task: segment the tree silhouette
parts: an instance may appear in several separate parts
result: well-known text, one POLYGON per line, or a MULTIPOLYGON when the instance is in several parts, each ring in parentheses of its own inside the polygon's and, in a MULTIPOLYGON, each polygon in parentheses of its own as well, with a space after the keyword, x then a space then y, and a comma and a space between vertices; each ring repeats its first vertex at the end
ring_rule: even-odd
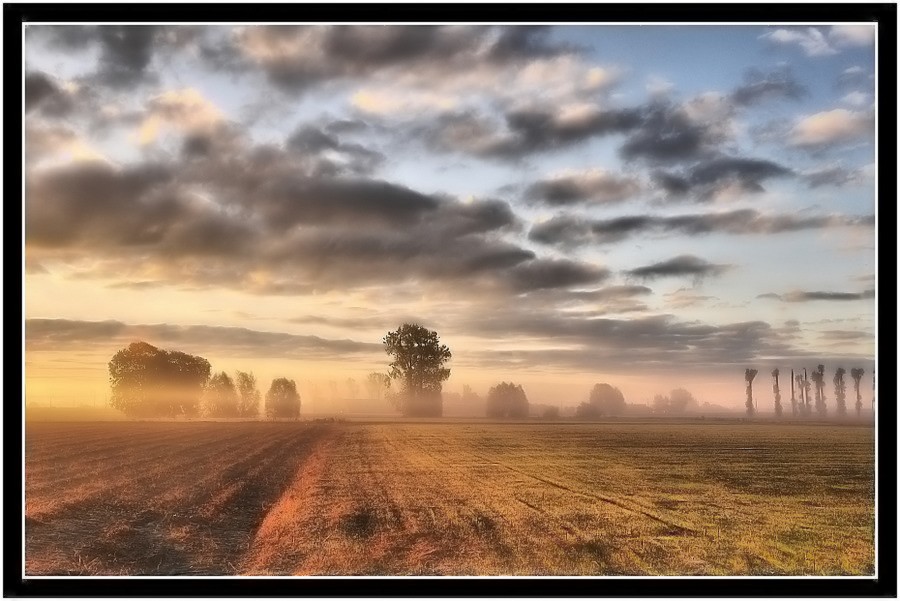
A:
POLYGON ((239 405, 238 394, 232 379, 223 371, 211 377, 205 391, 204 398, 204 406, 205 414, 210 417, 237 417, 239 414, 239 405))
POLYGON ((521 385, 517 385, 513 383, 502 382, 489 390, 487 400, 487 416, 494 418, 524 418, 528 417, 529 404, 527 398, 521 385))
POLYGON ((384 374, 376 372, 372 372, 367 377, 365 383, 366 388, 369 399, 374 400, 381 400, 388 389, 390 385, 390 378, 384 374))
POLYGON ((655 395, 653 405, 653 410, 655 413, 672 414, 680 414, 684 413, 689 409, 697 409, 698 403, 693 395, 687 390, 683 388, 676 388, 671 391, 669 396, 655 395))
POLYGON ((782 412, 781 397, 779 385, 779 376, 780 372, 778 368, 776 368, 771 372, 773 379, 773 390, 775 398, 775 411, 776 417, 780 418, 782 416, 782 412))
POLYGON ((357 382, 354 378, 348 378, 345 383, 347 390, 348 394, 348 398, 354 399, 358 397, 359 390, 359 386, 357 382))
POLYGON ((808 417, 811 415, 810 394, 811 390, 811 384, 806 370, 804 367, 803 386, 804 400, 803 411, 804 415, 808 417))
POLYGON ((752 383, 758 372, 756 369, 749 369, 745 369, 745 381, 747 382, 746 393, 747 397, 746 406, 747 415, 752 417, 755 411, 752 394, 752 383))
POLYGON ((297 391, 295 382, 286 378, 277 378, 272 381, 269 391, 266 394, 265 400, 266 416, 271 419, 280 418, 288 418, 299 419, 301 400, 297 391))
POLYGON ((160 417, 193 416, 199 413, 200 398, 210 377, 210 364, 206 359, 181 352, 163 350, 144 342, 135 342, 117 352, 108 363, 111 392, 110 405, 129 416, 160 417))
POLYGON ((239 417, 254 418, 259 415, 259 407, 261 398, 261 394, 257 387, 255 376, 251 373, 240 371, 236 371, 236 384, 239 397, 238 406, 239 417))
MULTIPOLYGON (((793 369, 791 371, 791 399, 792 417, 797 417, 797 402, 795 394, 795 377, 793 369)), ((796 376, 797 383, 799 387, 799 376, 796 376)))
POLYGON ((825 400, 825 386, 824 365, 819 364, 816 371, 812 373, 813 380, 816 386, 815 407, 819 416, 824 418, 827 414, 827 408, 825 400))
POLYGON ((844 380, 845 368, 839 367, 835 372, 833 382, 835 389, 835 397, 838 416, 842 418, 846 416, 846 403, 845 398, 846 389, 844 380))
POLYGON ((448 347, 440 343, 436 332, 427 329, 417 324, 404 323, 395 331, 388 332, 383 341, 385 352, 393 357, 390 367, 390 378, 401 382, 399 401, 400 408, 405 416, 440 416, 442 412, 441 390, 443 381, 449 378, 450 370, 443 365, 452 357, 448 347))
POLYGON ((861 415, 861 410, 862 406, 860 388, 861 379, 864 374, 864 369, 860 368, 851 368, 851 376, 854 381, 854 386, 856 397, 856 402, 855 406, 858 419, 861 415))

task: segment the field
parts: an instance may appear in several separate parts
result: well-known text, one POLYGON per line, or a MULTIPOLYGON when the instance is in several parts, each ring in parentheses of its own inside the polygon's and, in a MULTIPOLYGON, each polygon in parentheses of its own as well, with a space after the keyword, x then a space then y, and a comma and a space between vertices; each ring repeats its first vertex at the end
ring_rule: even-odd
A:
POLYGON ((870 427, 779 424, 705 423, 489 423, 485 422, 281 423, 170 423, 158 422, 32 423, 26 427, 26 574, 412 574, 619 575, 874 574, 874 436, 870 427))

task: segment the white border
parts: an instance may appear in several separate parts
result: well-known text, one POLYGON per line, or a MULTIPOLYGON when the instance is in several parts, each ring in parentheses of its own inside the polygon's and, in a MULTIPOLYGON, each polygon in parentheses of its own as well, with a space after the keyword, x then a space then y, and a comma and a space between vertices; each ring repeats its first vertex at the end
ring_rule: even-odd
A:
MULTIPOLYGON (((116 21, 76 22, 33 21, 22 24, 22 108, 22 275, 23 279, 22 304, 22 466, 22 578, 40 580, 96 579, 101 580, 133 579, 146 580, 182 580, 187 579, 210 580, 257 579, 276 580, 283 579, 356 580, 382 579, 445 580, 449 579, 584 580, 606 579, 644 580, 651 579, 682 580, 711 579, 795 580, 812 579, 867 580, 878 579, 878 411, 874 414, 875 468, 875 532, 875 575, 853 575, 831 576, 799 575, 791 576, 755 575, 635 576, 603 575, 564 576, 557 575, 537 576, 528 575, 428 576, 381 575, 373 576, 259 575, 105 575, 89 576, 50 575, 25 575, 25 366, 25 305, 24 301, 25 251, 25 71, 24 67, 25 41, 24 29, 32 25, 56 26, 69 25, 159 25, 166 26, 199 25, 215 27, 266 25, 398 25, 396 21, 323 22, 281 21, 222 22, 116 21)), ((450 25, 540 25, 597 27, 608 26, 730 26, 734 27, 753 26, 777 27, 796 26, 870 25, 875 29, 875 180, 874 184, 875 196, 875 352, 874 361, 877 374, 878 354, 877 301, 878 295, 877 277, 878 255, 878 108, 878 24, 870 21, 853 21, 751 22, 637 22, 633 21, 599 22, 544 21, 537 23, 514 21, 484 22, 485 21, 452 22, 450 25)), ((400 22, 409 26, 447 24, 441 21, 400 22)))

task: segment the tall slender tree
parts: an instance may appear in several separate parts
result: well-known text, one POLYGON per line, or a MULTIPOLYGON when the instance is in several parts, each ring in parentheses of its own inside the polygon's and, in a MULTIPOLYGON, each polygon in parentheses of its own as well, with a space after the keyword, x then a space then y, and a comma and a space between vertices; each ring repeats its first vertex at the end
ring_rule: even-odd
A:
POLYGON ((795 378, 794 371, 792 368, 791 373, 791 399, 792 417, 797 417, 797 402, 795 394, 795 378))
POLYGON ((819 364, 816 371, 811 375, 816 386, 815 406, 816 410, 820 417, 825 417, 827 413, 827 408, 825 400, 825 386, 824 365, 819 364))
POLYGON ((781 397, 779 385, 779 376, 780 372, 778 368, 774 368, 772 372, 773 380, 773 390, 775 398, 775 412, 777 417, 779 418, 782 416, 782 412, 781 397))
POLYGON ((752 393, 752 382, 758 372, 757 370, 749 368, 745 370, 745 380, 747 384, 746 391, 747 399, 746 403, 747 415, 752 417, 754 413, 754 407, 752 393))
POLYGON ((854 381, 854 387, 856 395, 856 402, 855 406, 858 419, 861 415, 861 410, 862 406, 860 390, 860 385, 861 379, 864 374, 864 369, 860 368, 851 368, 851 376, 854 381))
POLYGON ((811 414, 811 403, 810 401, 811 385, 806 368, 804 368, 803 383, 803 389, 804 399, 803 412, 806 417, 809 417, 811 414))
POLYGON ((846 389, 844 380, 845 368, 839 367, 835 372, 833 380, 835 391, 835 397, 838 416, 842 418, 846 417, 846 389))

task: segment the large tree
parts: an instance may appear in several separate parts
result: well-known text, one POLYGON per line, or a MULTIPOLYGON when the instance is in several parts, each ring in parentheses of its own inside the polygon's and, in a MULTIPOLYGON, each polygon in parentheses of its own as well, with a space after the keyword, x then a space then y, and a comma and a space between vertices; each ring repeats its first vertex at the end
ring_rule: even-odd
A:
POLYGON ((204 411, 207 417, 239 417, 239 403, 238 394, 233 380, 223 371, 211 377, 204 393, 204 411))
POLYGON ((114 354, 108 365, 111 390, 110 405, 131 417, 162 417, 193 416, 198 414, 201 396, 209 379, 211 367, 206 359, 181 352, 163 350, 144 342, 135 342, 114 354))
POLYGON ((862 403, 861 399, 860 386, 861 379, 864 374, 864 369, 860 368, 851 368, 851 376, 854 381, 854 386, 857 400, 855 405, 857 417, 858 419, 861 414, 862 403))
POLYGON ((256 377, 251 373, 236 371, 236 382, 239 399, 238 413, 240 417, 251 418, 256 418, 259 414, 259 408, 261 397, 261 393, 257 388, 256 377))
POLYGON ((280 418, 288 418, 299 419, 301 400, 297 391, 295 382, 286 378, 277 378, 272 381, 270 388, 265 397, 266 416, 271 419, 280 418))
POLYGON ((576 410, 576 416, 584 418, 594 418, 604 416, 615 416, 623 414, 627 405, 624 396, 620 390, 606 383, 597 383, 591 390, 588 401, 580 404, 576 410))
POLYGON ((495 418, 527 418, 529 411, 529 404, 525 393, 521 385, 517 385, 513 383, 502 382, 489 390, 487 401, 487 416, 495 418))
POLYGON ((669 396, 655 395, 653 403, 653 411, 657 413, 675 415, 684 413, 690 410, 695 410, 700 406, 692 393, 683 388, 672 389, 669 396))
POLYGON ((416 324, 404 323, 395 331, 388 332, 383 341, 385 352, 394 359, 390 364, 389 378, 400 381, 399 406, 405 416, 440 416, 442 412, 441 390, 443 381, 450 377, 450 369, 443 366, 452 357, 448 347, 440 343, 436 332, 416 324))

